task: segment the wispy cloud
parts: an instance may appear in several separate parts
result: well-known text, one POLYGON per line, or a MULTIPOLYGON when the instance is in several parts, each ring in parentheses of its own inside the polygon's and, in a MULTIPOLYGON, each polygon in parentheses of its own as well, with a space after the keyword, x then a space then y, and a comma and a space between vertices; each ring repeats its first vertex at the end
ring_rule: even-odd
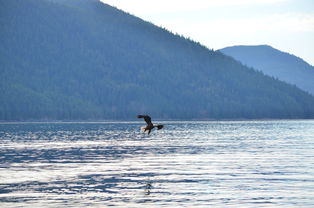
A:
POLYGON ((254 5, 276 4, 277 3, 286 1, 288 0, 195 0, 191 1, 179 0, 137 0, 100 0, 106 3, 115 6, 119 8, 135 14, 148 14, 168 12, 191 11, 200 9, 204 9, 213 7, 228 6, 254 5))
POLYGON ((289 52, 301 55, 313 64, 314 60, 312 50, 312 46, 314 42, 314 5, 312 0, 300 0, 296 1, 292 0, 194 0, 192 1, 180 0, 100 0, 142 18, 155 24, 166 28, 172 31, 193 39, 211 48, 217 49, 227 46, 241 44, 251 45, 256 44, 268 44, 289 52))
POLYGON ((310 31, 314 32, 314 15, 310 14, 298 13, 285 13, 283 14, 272 14, 259 16, 248 18, 229 18, 212 21, 208 20, 205 22, 200 21, 198 23, 200 27, 209 26, 218 30, 225 28, 230 31, 243 31, 245 33, 252 31, 279 31, 277 30, 284 31, 291 31, 298 32, 296 31, 306 32, 310 32, 310 31))
POLYGON ((273 36, 274 39, 279 34, 284 35, 302 33, 314 33, 314 16, 309 14, 271 14, 273 15, 268 15, 251 18, 227 18, 215 20, 186 21, 178 22, 177 20, 160 23, 164 27, 168 28, 174 32, 190 37, 195 40, 199 41, 210 46, 215 47, 213 41, 218 42, 224 42, 226 43, 230 41, 239 42, 243 40, 247 41, 247 44, 258 40, 262 36, 266 37, 273 36))

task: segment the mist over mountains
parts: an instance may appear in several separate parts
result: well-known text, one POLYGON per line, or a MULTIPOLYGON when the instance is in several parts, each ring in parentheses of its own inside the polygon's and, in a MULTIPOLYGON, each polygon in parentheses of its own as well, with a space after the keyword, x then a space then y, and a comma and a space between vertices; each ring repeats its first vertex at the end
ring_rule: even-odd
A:
POLYGON ((138 114, 148 114, 161 119, 218 119, 251 118, 314 118, 314 97, 296 87, 277 80, 245 66, 238 61, 217 51, 212 51, 198 43, 172 33, 124 12, 95 0, 0 0, 0 80, 0 120, 73 120, 96 119, 133 119, 138 114))
POLYGON ((301 89, 306 91, 314 95, 314 67, 309 64, 300 58, 288 53, 283 52, 276 49, 270 46, 266 45, 261 45, 257 46, 235 46, 224 48, 219 51, 234 58, 247 66, 252 67, 256 69, 261 71, 266 74, 274 77, 291 84, 295 85, 301 89))

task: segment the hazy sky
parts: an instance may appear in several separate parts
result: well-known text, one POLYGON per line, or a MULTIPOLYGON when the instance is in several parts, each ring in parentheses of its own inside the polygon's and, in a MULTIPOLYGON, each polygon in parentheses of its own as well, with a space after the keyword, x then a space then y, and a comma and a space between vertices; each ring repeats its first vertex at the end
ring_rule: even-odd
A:
POLYGON ((184 0, 101 0, 107 3, 157 25, 164 27, 173 32, 181 34, 205 45, 209 48, 218 49, 228 46, 239 45, 255 45, 266 44, 283 51, 291 53, 300 57, 312 65, 314 65, 314 0, 192 0, 188 1, 184 0))

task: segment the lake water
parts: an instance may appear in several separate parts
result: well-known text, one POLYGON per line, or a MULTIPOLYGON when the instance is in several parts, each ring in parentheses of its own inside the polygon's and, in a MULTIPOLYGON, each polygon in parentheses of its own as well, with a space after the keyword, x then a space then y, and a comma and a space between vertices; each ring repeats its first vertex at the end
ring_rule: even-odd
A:
POLYGON ((136 122, 72 123, 0 123, 0 207, 107 207, 111 206, 122 207, 170 207, 238 207, 314 207, 314 120, 282 120, 278 121, 223 121, 201 122, 177 122, 161 121, 157 123, 165 124, 165 128, 159 131, 155 130, 149 136, 140 132, 140 127, 144 125, 144 121, 136 122))

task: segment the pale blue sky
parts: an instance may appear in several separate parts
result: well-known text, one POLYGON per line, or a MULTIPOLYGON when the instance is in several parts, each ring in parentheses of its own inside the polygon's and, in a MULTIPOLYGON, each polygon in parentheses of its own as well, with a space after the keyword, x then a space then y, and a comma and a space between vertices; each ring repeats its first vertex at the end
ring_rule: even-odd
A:
POLYGON ((300 57, 312 65, 314 65, 314 0, 195 0, 191 1, 179 0, 102 0, 102 1, 153 23, 159 26, 165 27, 175 33, 181 34, 203 44, 209 48, 218 49, 229 46, 238 45, 254 45, 265 44, 270 45, 280 50, 291 53, 300 57))

